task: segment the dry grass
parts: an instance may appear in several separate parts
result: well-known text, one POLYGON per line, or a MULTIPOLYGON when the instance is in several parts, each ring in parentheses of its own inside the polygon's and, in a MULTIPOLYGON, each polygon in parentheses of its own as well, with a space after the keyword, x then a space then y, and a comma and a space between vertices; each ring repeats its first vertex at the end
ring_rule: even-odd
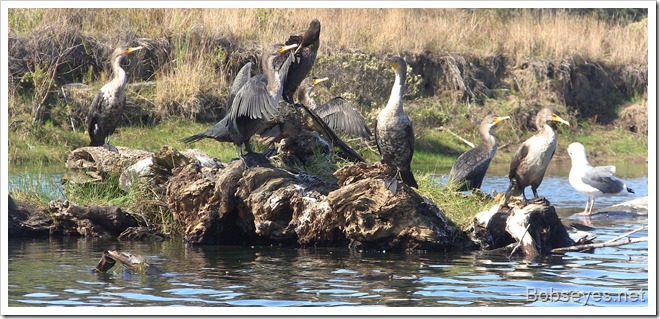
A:
POLYGON ((10 9, 10 32, 28 32, 48 25, 52 26, 79 25, 86 33, 118 43, 132 36, 145 37, 165 36, 180 31, 199 29, 213 35, 223 36, 237 43, 261 45, 283 40, 293 31, 304 29, 312 18, 318 18, 322 23, 322 42, 321 51, 326 53, 341 49, 356 49, 367 52, 418 52, 426 50, 483 55, 505 54, 515 59, 535 57, 552 58, 563 58, 577 56, 582 58, 644 65, 648 62, 647 20, 625 26, 603 22, 588 16, 577 16, 564 11, 524 11, 506 19, 498 16, 494 10, 486 9, 467 10, 456 9, 275 9, 10 9))

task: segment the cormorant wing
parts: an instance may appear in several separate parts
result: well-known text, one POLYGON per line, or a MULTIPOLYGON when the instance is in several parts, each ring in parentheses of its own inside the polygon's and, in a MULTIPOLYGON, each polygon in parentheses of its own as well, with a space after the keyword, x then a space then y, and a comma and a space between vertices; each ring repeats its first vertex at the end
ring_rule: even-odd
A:
POLYGON ((334 130, 338 130, 350 135, 361 137, 366 139, 370 139, 371 133, 368 128, 362 115, 355 109, 344 99, 340 97, 336 97, 315 109, 318 115, 334 130))
POLYGON ((529 146, 524 141, 520 146, 518 150, 516 152, 513 157, 510 165, 509 176, 510 179, 514 177, 515 177, 516 171, 524 159, 527 155, 529 150, 529 146))
MULTIPOLYGON (((450 172, 449 180, 459 180, 457 181, 467 180, 472 181, 477 180, 479 185, 483 179, 488 169, 491 159, 489 156, 488 150, 484 150, 478 146, 467 151, 460 156, 459 157, 454 164, 450 172)), ((473 184, 469 186, 474 189, 481 186, 473 184)))
POLYGON ((266 78, 262 73, 251 78, 238 92, 235 97, 230 112, 230 119, 234 120, 239 117, 246 116, 252 119, 264 119, 269 121, 275 118, 278 113, 277 104, 270 98, 266 87, 267 83, 266 78))
POLYGON ((326 122, 323 121, 314 110, 312 110, 303 104, 296 104, 301 106, 310 117, 322 128, 324 132, 318 132, 323 134, 329 139, 330 139, 332 144, 340 148, 345 158, 357 162, 365 162, 365 160, 353 149, 336 135, 326 122))
POLYGON ((245 84, 250 80, 252 67, 254 63, 252 62, 247 62, 239 71, 233 81, 227 101, 227 106, 226 110, 230 110, 236 95, 245 84))

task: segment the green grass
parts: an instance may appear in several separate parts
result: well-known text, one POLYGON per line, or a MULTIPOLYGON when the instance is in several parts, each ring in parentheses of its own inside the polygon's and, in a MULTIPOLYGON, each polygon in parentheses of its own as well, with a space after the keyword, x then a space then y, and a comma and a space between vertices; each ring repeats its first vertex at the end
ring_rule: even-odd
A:
POLYGON ((420 194, 429 198, 438 205, 448 219, 456 226, 460 228, 465 228, 473 217, 480 212, 488 209, 496 204, 496 200, 484 193, 478 192, 465 194, 453 190, 454 186, 450 184, 441 184, 437 178, 429 174, 423 174, 418 177, 420 194))

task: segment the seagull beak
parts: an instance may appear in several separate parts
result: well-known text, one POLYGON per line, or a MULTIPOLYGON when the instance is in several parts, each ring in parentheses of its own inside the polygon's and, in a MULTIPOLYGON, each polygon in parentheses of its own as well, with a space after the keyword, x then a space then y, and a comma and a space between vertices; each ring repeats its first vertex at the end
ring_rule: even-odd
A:
POLYGON ((329 78, 327 77, 324 78, 316 79, 313 80, 312 84, 315 86, 325 81, 329 80, 329 78))
POLYGON ((130 54, 136 51, 143 49, 143 46, 139 46, 137 47, 133 47, 126 49, 125 54, 130 54))
POLYGON ((570 123, 562 118, 555 114, 553 114, 551 118, 552 121, 559 122, 564 124, 570 127, 570 123))
POLYGON ((493 121, 494 124, 497 124, 505 120, 510 119, 510 116, 506 116, 502 117, 495 117, 493 121))
POLYGON ((290 50, 294 48, 298 47, 298 44, 294 44, 296 43, 289 45, 281 46, 278 50, 279 53, 282 54, 289 51, 290 50))

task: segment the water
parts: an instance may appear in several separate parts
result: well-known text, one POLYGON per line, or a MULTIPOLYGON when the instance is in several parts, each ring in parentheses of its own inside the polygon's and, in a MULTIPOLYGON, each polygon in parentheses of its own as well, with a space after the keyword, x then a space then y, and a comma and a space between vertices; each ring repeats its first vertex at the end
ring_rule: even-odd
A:
MULTIPOLYGON (((8 241, 8 303, 10 307, 73 306, 240 306, 244 307, 357 306, 416 306, 444 307, 519 306, 571 307, 585 304, 611 307, 622 306, 648 307, 648 244, 644 242, 617 247, 599 248, 593 253, 568 253, 562 256, 550 256, 531 262, 487 252, 446 253, 426 251, 422 252, 362 252, 339 248, 301 248, 211 246, 199 247, 186 247, 178 240, 151 243, 110 241, 97 239, 54 239, 50 240, 12 240, 8 241), (161 276, 141 276, 124 272, 118 264, 107 275, 90 272, 106 249, 113 249, 141 254, 166 273, 161 276), (378 275, 370 279, 362 275, 392 273, 392 279, 378 275)), ((556 166, 550 169, 538 192, 555 205, 561 218, 565 221, 584 208, 586 197, 574 191, 568 183, 566 167, 556 166)), ((598 241, 604 241, 648 223, 647 216, 637 218, 615 219, 606 217, 593 220, 598 241)), ((641 196, 649 194, 645 165, 640 165, 636 171, 618 174, 641 196)), ((495 166, 484 181, 483 190, 503 192, 508 185, 505 168, 495 166)), ((595 209, 623 201, 634 197, 597 198, 595 209)), ((10 177, 10 190, 16 184, 17 177, 10 177)), ((632 237, 648 236, 647 231, 641 231, 632 237)), ((57 189, 59 184, 53 182, 52 187, 57 189)))

